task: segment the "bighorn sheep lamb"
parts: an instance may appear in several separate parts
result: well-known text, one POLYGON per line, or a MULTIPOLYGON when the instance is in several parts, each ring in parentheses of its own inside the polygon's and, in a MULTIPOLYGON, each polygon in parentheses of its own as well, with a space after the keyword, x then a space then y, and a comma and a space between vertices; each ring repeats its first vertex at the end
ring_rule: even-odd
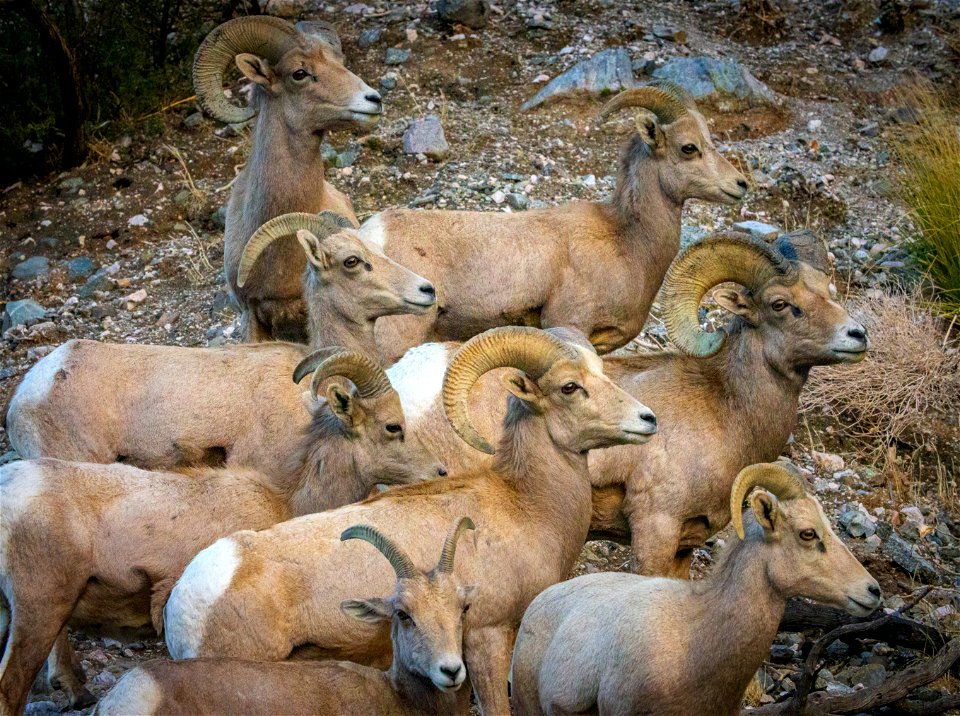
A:
MULTIPOLYGON (((309 352, 305 345, 282 343, 202 348, 106 343, 73 339, 33 365, 13 394, 6 419, 11 444, 23 458, 51 457, 97 463, 125 462, 147 469, 170 469, 184 465, 243 466, 270 473, 295 450, 309 418, 300 405, 300 389, 289 381, 295 367, 309 352)), ((433 287, 421 277, 393 262, 330 213, 319 215, 291 214, 270 220, 252 236, 240 265, 242 280, 271 241, 288 230, 295 232, 308 259, 303 279, 314 349, 338 345, 374 356, 373 323, 379 316, 426 310, 434 300, 433 287)))
MULTIPOLYGON (((11 463, 0 468, 0 611, 9 617, 8 634, 0 668, 0 713, 20 713, 31 685, 64 625, 142 626, 152 621, 159 630, 161 609, 171 587, 193 555, 217 539, 241 529, 262 529, 292 517, 339 506, 365 497, 378 483, 392 484, 422 480, 437 474, 437 462, 414 441, 404 441, 404 418, 397 396, 379 365, 363 355, 333 347, 313 356, 311 422, 302 435, 300 446, 267 475, 246 469, 201 469, 188 474, 146 472, 128 465, 102 465, 46 459, 11 463), (316 397, 320 382, 335 375, 353 382, 355 391, 333 382, 323 398, 316 397)), ((78 699, 84 693, 70 670, 65 629, 58 644, 59 664, 51 664, 52 675, 78 699)))
POLYGON ((385 599, 347 600, 339 606, 351 618, 374 624, 391 624, 392 664, 387 672, 349 662, 314 661, 270 662, 208 659, 153 661, 126 674, 95 709, 96 716, 193 715, 212 712, 252 715, 376 714, 445 716, 468 708, 469 692, 456 693, 467 675, 462 659, 462 624, 475 588, 463 586, 453 572, 457 542, 463 531, 475 528, 469 517, 456 519, 444 543, 438 564, 429 572, 418 570, 409 556, 388 537, 367 525, 352 526, 341 535, 341 540, 360 539, 372 543, 389 562, 397 576, 393 595, 385 599))
POLYGON ((278 339, 307 342, 306 313, 301 294, 300 278, 305 260, 292 235, 271 246, 243 288, 236 282, 243 248, 255 230, 271 218, 293 211, 315 213, 328 209, 346 217, 354 226, 358 225, 349 199, 327 183, 320 146, 327 130, 352 126, 373 128, 382 112, 381 95, 344 67, 340 41, 332 25, 320 22, 292 24, 272 16, 238 17, 219 26, 208 35, 197 52, 193 70, 194 86, 200 105, 215 118, 227 122, 242 122, 256 116, 250 156, 232 189, 226 215, 224 262, 228 289, 241 307, 246 340, 278 339), (251 107, 241 108, 230 104, 223 95, 222 82, 226 69, 234 63, 253 84, 251 107))
POLYGON ((420 318, 390 318, 377 325, 378 343, 387 366, 398 359, 409 348, 429 341, 466 339, 486 329, 499 325, 568 326, 582 330, 601 354, 624 345, 640 332, 666 271, 679 248, 682 207, 689 198, 733 204, 747 193, 747 180, 714 148, 706 122, 690 98, 672 84, 626 90, 612 99, 600 112, 604 118, 631 106, 645 109, 637 118, 637 130, 623 150, 617 187, 611 203, 574 202, 558 207, 516 213, 389 210, 370 218, 360 229, 362 235, 383 247, 385 253, 429 278, 438 287, 438 310, 420 318))
POLYGON ((393 581, 385 566, 353 545, 335 539, 347 527, 360 522, 374 526, 406 545, 413 562, 423 569, 435 553, 452 518, 469 513, 483 537, 463 543, 464 557, 456 574, 478 589, 464 624, 464 653, 473 686, 484 714, 509 714, 505 685, 515 630, 529 601, 544 588, 569 575, 589 529, 590 497, 586 451, 615 444, 647 442, 656 430, 654 414, 603 376, 602 364, 582 335, 575 344, 533 328, 507 327, 486 332, 465 343, 450 365, 444 380, 444 406, 461 437, 485 452, 494 451, 470 423, 466 396, 481 375, 499 367, 515 367, 504 377, 503 386, 512 395, 496 458, 491 468, 391 490, 357 505, 299 518, 260 532, 241 532, 219 541, 196 556, 173 589, 163 615, 167 645, 174 658, 214 656, 278 660, 287 658, 296 646, 309 645, 328 657, 371 663, 388 656, 386 628, 360 624, 343 616, 338 605, 357 591, 374 593, 387 590, 393 581))
MULTIPOLYGON (((594 488, 593 535, 631 541, 638 571, 645 574, 685 576, 693 549, 729 522, 728 499, 731 477, 746 465, 777 459, 795 425, 799 396, 812 366, 861 361, 868 347, 866 330, 831 298, 827 250, 809 231, 800 231, 781 237, 773 246, 739 233, 718 234, 688 248, 672 265, 662 290, 667 330, 681 352, 604 357, 604 371, 624 390, 643 399, 660 418, 663 434, 655 443, 642 449, 626 446, 590 453, 590 477, 594 488), (735 315, 727 330, 708 334, 699 329, 697 308, 706 291, 728 280, 743 287, 715 290, 715 301, 735 315)), ((408 421, 452 472, 487 463, 485 455, 465 447, 443 420, 437 377, 454 351, 453 344, 429 344, 413 349, 387 372, 400 395, 408 421)), ((504 411, 491 375, 473 392, 471 407, 477 425, 488 434, 495 434, 504 411)))
POLYGON ((881 605, 881 588, 834 532, 817 499, 805 489, 801 479, 780 464, 759 464, 744 469, 736 478, 729 501, 739 539, 726 548, 706 579, 695 582, 612 573, 586 575, 549 587, 532 602, 523 619, 516 642, 512 666, 512 705, 517 716, 572 714, 576 713, 631 714, 737 716, 745 688, 767 655, 788 599, 800 595, 841 608, 862 617, 881 605), (745 523, 742 513, 742 500, 754 487, 745 523))

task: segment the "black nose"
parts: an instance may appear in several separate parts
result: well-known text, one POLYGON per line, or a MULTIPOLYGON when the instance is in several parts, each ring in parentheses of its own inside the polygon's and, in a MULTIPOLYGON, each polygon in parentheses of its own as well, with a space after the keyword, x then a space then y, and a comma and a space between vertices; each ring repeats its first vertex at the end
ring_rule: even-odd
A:
POLYGON ((847 333, 848 337, 849 337, 862 342, 865 342, 867 338, 867 333, 865 328, 860 326, 848 329, 847 333))
POLYGON ((875 584, 868 587, 868 591, 869 591, 871 595, 877 598, 880 598, 882 593, 881 588, 875 584))
POLYGON ((654 413, 648 411, 647 412, 643 412, 640 416, 643 421, 649 422, 653 426, 657 426, 657 419, 654 413))
POLYGON ((375 91, 365 95, 365 99, 370 102, 378 106, 382 105, 382 99, 379 93, 375 91))
POLYGON ((444 466, 440 466, 437 468, 437 472, 438 476, 442 477, 447 476, 448 472, 446 468, 444 466))
POLYGON ((435 296, 435 290, 432 284, 427 283, 420 286, 419 289, 422 292, 430 296, 435 296))
POLYGON ((742 178, 737 180, 737 184, 741 189, 746 190, 748 189, 748 184, 746 180, 742 178))
POLYGON ((454 666, 444 665, 440 666, 440 671, 454 681, 462 668, 459 664, 454 666))

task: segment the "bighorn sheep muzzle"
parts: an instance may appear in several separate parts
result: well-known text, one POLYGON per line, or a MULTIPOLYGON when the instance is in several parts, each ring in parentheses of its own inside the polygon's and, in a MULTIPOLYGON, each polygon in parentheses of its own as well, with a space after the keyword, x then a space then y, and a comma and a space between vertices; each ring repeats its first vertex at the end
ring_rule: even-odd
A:
POLYGON ((733 281, 749 289, 757 289, 776 275, 789 280, 798 276, 796 269, 788 259, 761 240, 746 234, 729 232, 717 234, 689 247, 675 259, 668 272, 662 287, 665 323, 669 337, 681 351, 691 356, 708 357, 719 351, 725 339, 725 332, 706 333, 700 327, 698 308, 701 300, 710 289, 723 282, 733 281))
POLYGON ((745 539, 745 535, 742 512, 743 501, 752 489, 759 487, 768 491, 781 500, 796 499, 806 494, 806 490, 801 478, 785 466, 777 463, 760 463, 743 468, 734 482, 731 492, 730 503, 731 519, 740 540, 745 539))
POLYGON ((196 53, 193 66, 193 81, 198 103, 204 111, 222 122, 239 123, 250 119, 257 113, 252 107, 242 108, 229 103, 223 93, 223 75, 239 53, 250 53, 262 57, 272 63, 276 63, 284 53, 301 39, 299 32, 286 21, 270 16, 247 16, 233 19, 219 26, 207 35, 196 53))
POLYGON ((513 326, 492 329, 472 338, 459 349, 448 367, 443 381, 442 396, 444 411, 452 427, 463 440, 476 449, 489 454, 494 454, 495 450, 475 429, 468 415, 468 400, 470 389, 483 374, 500 367, 514 367, 526 373, 534 380, 539 380, 558 359, 580 360, 578 352, 558 339, 539 329, 513 326))
POLYGON ((259 257, 273 242, 286 236, 293 235, 299 230, 307 230, 321 240, 345 228, 354 228, 347 219, 331 211, 324 211, 318 215, 302 212, 294 212, 275 217, 264 224, 252 235, 245 246, 238 266, 237 281, 238 287, 243 287, 259 257))
POLYGON ((295 383, 299 383, 306 375, 312 372, 311 394, 315 396, 321 383, 330 377, 339 376, 346 378, 354 384, 362 398, 374 398, 385 394, 393 389, 386 374, 380 365, 365 355, 339 346, 321 349, 304 358, 295 368, 293 378, 295 383))

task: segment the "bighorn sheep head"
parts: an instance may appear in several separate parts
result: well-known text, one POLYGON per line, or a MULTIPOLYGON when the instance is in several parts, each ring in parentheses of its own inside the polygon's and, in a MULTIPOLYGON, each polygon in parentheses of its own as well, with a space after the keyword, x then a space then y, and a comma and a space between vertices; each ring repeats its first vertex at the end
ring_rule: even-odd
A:
POLYGON ((658 167, 660 184, 677 203, 693 198, 729 203, 735 203, 742 199, 748 188, 746 178, 718 153, 712 141, 706 120, 699 112, 692 97, 677 86, 668 82, 655 82, 645 86, 625 90, 615 96, 601 109, 600 116, 603 121, 613 114, 628 108, 641 108, 635 119, 638 138, 651 154, 660 160, 658 167))
POLYGON ((566 448, 580 452, 616 444, 643 444, 656 432, 656 419, 653 413, 603 375, 602 362, 592 350, 565 342, 545 331, 524 327, 504 327, 489 330, 467 341, 454 356, 445 374, 442 395, 445 413, 453 428, 464 441, 480 451, 493 455, 494 449, 475 429, 468 415, 468 398, 470 390, 483 374, 498 368, 511 367, 517 369, 503 376, 502 383, 507 391, 533 411, 546 416, 548 430, 553 440, 566 448))
POLYGON ((431 680, 442 692, 459 689, 467 673, 462 658, 462 637, 463 621, 476 592, 476 587, 462 585, 454 573, 454 562, 457 544, 464 531, 476 529, 470 517, 460 517, 453 524, 444 542, 438 564, 429 572, 420 571, 402 548, 375 528, 365 525, 352 526, 342 533, 341 540, 360 539, 374 545, 386 558, 394 569, 397 579, 395 591, 390 597, 345 601, 340 605, 343 612, 357 619, 374 623, 390 620, 395 653, 402 667, 431 680))
POLYGON ((257 114, 254 106, 242 108, 229 103, 222 92, 223 74, 233 62, 247 78, 261 88, 265 101, 280 102, 283 115, 289 126, 305 133, 312 133, 342 125, 359 125, 370 127, 376 124, 382 112, 381 96, 345 68, 339 39, 333 26, 322 22, 300 23, 296 26, 278 18, 267 16, 248 16, 231 20, 214 29, 204 40, 196 54, 193 67, 194 86, 200 106, 213 117, 225 122, 244 122, 257 114))
POLYGON ((807 489, 804 479, 794 467, 779 463, 761 463, 744 468, 738 475, 731 491, 730 506, 732 521, 740 540, 761 539, 767 549, 775 553, 767 562, 767 577, 784 597, 802 595, 862 616, 873 612, 881 603, 881 588, 834 532, 819 502, 807 489), (746 497, 755 526, 745 525, 743 518, 743 502, 746 497))

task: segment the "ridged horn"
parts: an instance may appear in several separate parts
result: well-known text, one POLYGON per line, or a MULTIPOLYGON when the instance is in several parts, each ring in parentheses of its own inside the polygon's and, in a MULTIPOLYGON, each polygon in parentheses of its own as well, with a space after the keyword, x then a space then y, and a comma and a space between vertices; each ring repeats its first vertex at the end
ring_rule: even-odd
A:
POLYGON ((195 56, 193 66, 193 81, 198 103, 204 111, 221 121, 231 123, 245 122, 257 113, 252 107, 242 108, 229 103, 223 93, 223 75, 238 54, 245 53, 255 54, 271 63, 276 63, 285 51, 299 39, 300 35, 289 22, 270 16, 249 16, 236 18, 222 24, 209 33, 200 46, 195 56))
POLYGON ((698 312, 700 301, 710 289, 723 282, 735 282, 750 290, 758 289, 770 279, 779 276, 789 280, 796 275, 795 267, 781 254, 761 240, 744 233, 729 232, 716 234, 690 246, 673 261, 664 280, 662 291, 662 304, 664 308, 664 320, 669 337, 682 352, 692 356, 707 357, 715 354, 722 347, 726 334, 723 330, 712 333, 704 332, 700 327, 698 312))
POLYGON ((688 110, 697 110, 696 102, 693 96, 679 85, 669 80, 656 79, 648 82, 647 86, 657 87, 678 100, 688 110))
POLYGON ((606 103, 599 112, 602 120, 607 119, 610 115, 630 107, 642 107, 654 113, 661 124, 670 124, 686 114, 687 110, 680 98, 658 86, 649 85, 625 90, 619 93, 606 103))
POLYGON ((329 46, 342 56, 342 47, 340 38, 335 26, 333 24, 323 21, 300 21, 295 24, 295 28, 302 33, 316 38, 323 42, 329 46))
POLYGON ((259 257, 271 243, 283 237, 296 234, 299 229, 307 230, 322 240, 328 236, 344 228, 355 228, 346 218, 330 211, 325 211, 318 214, 299 212, 288 213, 270 219, 256 230, 248 240, 243 250, 238 267, 237 280, 238 287, 243 287, 259 257))
POLYGON ((413 578, 421 573, 403 550, 390 539, 371 526, 361 524, 352 526, 345 530, 340 537, 341 541, 352 539, 360 539, 373 545, 389 561, 395 572, 398 579, 413 578))
POLYGON ((449 574, 453 572, 455 561, 456 550, 459 539, 464 531, 475 529, 475 525, 469 517, 463 516, 458 519, 451 528, 445 540, 439 560, 436 569, 437 573, 442 573, 449 574))
POLYGON ((536 328, 512 326, 491 329, 470 339, 457 352, 448 367, 443 382, 442 397, 445 414, 452 427, 463 440, 476 449, 487 454, 494 454, 495 450, 475 429, 469 417, 468 400, 470 390, 480 377, 491 370, 502 367, 512 367, 520 369, 536 382, 560 358, 577 359, 580 355, 577 351, 553 336, 536 328))
POLYGON ((802 479, 780 463, 759 463, 747 467, 740 471, 733 484, 730 500, 731 519, 739 539, 743 540, 745 536, 742 506, 744 500, 750 491, 756 487, 762 488, 772 493, 780 500, 796 499, 807 494, 802 479))
POLYGON ((325 380, 334 376, 341 376, 351 381, 356 387, 361 398, 375 398, 393 390, 392 386, 385 372, 379 364, 362 353, 341 347, 331 347, 315 351, 300 362, 295 369, 293 378, 295 383, 299 383, 307 374, 312 372, 311 392, 315 397, 320 384, 325 380))

